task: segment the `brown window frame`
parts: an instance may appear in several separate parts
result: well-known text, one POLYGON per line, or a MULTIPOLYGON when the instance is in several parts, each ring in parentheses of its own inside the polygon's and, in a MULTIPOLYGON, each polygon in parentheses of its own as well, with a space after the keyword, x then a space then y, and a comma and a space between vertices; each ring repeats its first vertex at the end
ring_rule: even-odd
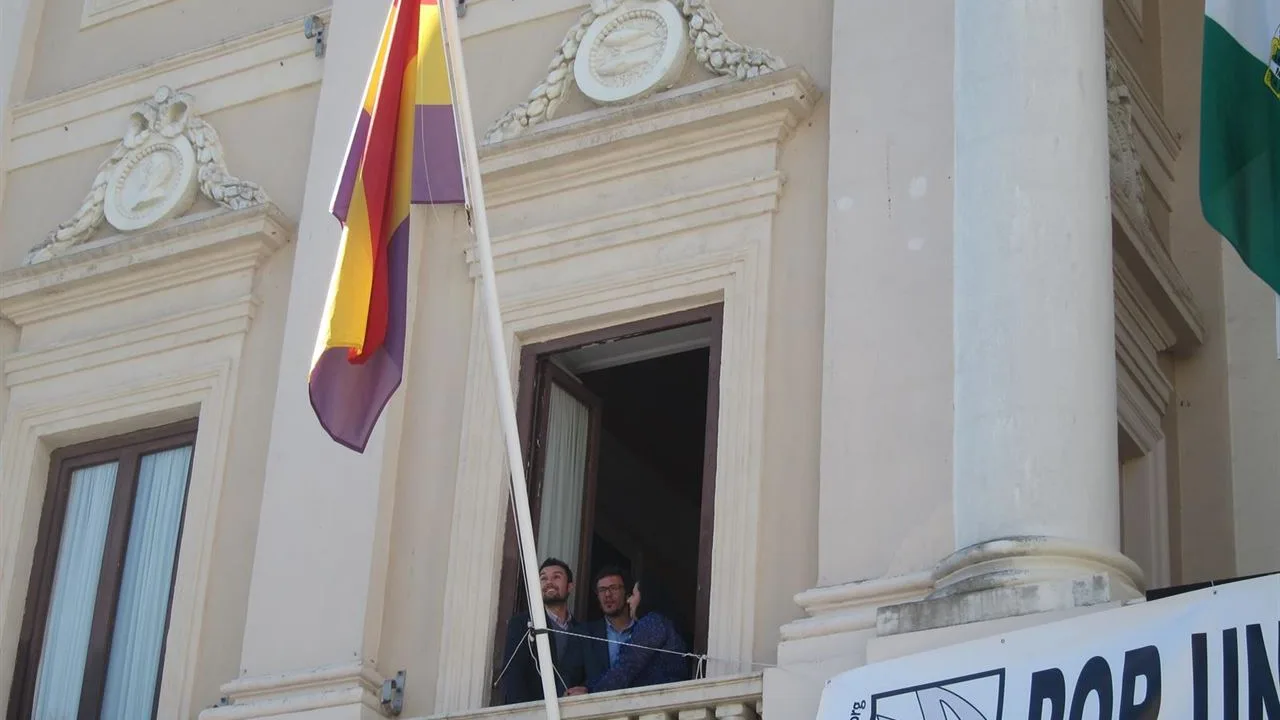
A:
MULTIPOLYGON (((694 638, 694 652, 706 653, 709 626, 712 547, 714 539, 714 506, 718 439, 719 391, 723 344, 723 302, 708 305, 524 346, 521 350, 517 395, 517 420, 535 530, 541 502, 541 459, 537 440, 539 420, 546 414, 537 406, 542 384, 549 377, 544 368, 554 354, 591 345, 703 323, 710 323, 710 347, 701 511, 699 521, 699 539, 694 638)), ((524 589, 520 579, 519 551, 513 510, 508 506, 499 579, 499 594, 491 661, 495 678, 502 666, 503 645, 508 621, 524 601, 524 589)), ((592 593, 590 578, 575 577, 581 599, 592 593)), ((491 687, 490 704, 495 707, 502 704, 500 690, 496 682, 491 687)), ((589 544, 584 539, 581 564, 590 567, 589 544)), ((588 492, 594 499, 594 488, 588 492)))
MULTIPOLYGON (((73 471, 110 462, 119 463, 99 580, 78 714, 82 720, 98 718, 101 710, 113 631, 138 481, 139 458, 145 455, 195 444, 197 423, 195 419, 62 448, 51 453, 49 474, 40 520, 7 716, 8 720, 25 720, 31 717, 37 675, 40 662, 73 471)), ((191 472, 189 465, 181 512, 185 519, 191 472)), ((175 580, 171 577, 165 632, 166 638, 175 580)), ((174 575, 182 540, 182 526, 180 522, 175 550, 174 575)), ((159 673, 154 687, 158 697, 165 649, 162 643, 159 673)), ((153 700, 153 719, 157 706, 153 700)))

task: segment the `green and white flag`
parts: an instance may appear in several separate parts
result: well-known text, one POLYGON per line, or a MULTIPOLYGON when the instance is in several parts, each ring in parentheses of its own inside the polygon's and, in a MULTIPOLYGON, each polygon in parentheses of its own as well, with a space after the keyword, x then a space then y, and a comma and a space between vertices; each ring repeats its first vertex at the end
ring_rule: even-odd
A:
POLYGON ((1276 291, 1280 292, 1280 0, 1206 0, 1201 118, 1200 194, 1205 219, 1236 248, 1246 264, 1276 291))

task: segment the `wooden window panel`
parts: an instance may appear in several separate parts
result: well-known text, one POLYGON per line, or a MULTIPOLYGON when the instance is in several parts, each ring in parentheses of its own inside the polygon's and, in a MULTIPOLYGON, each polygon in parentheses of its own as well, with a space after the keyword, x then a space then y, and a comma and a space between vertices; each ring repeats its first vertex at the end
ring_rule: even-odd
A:
MULTIPOLYGON (((139 460, 146 455, 194 445, 197 421, 192 420, 65 448, 51 454, 49 479, 38 534, 7 715, 8 720, 26 720, 31 717, 53 586, 72 477, 76 470, 114 462, 118 463, 115 486, 86 659, 78 715, 81 720, 96 720, 101 710, 118 600, 138 482, 139 460)), ((177 555, 181 545, 181 523, 168 587, 171 606, 177 555)), ((190 462, 182 502, 183 517, 189 490, 190 462)), ((161 678, 158 674, 154 684, 157 695, 161 678)), ((166 610, 165 631, 167 636, 169 614, 166 610)), ((160 661, 161 673, 163 665, 163 643, 160 661)), ((158 706, 153 702, 153 718, 158 706)))

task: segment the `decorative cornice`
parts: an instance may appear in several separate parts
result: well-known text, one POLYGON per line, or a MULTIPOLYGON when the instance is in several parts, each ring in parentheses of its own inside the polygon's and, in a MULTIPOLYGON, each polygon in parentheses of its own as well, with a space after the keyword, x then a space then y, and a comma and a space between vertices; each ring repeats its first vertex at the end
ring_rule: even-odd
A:
POLYGON ((1163 436, 1163 420, 1173 393, 1173 386, 1159 366, 1159 354, 1168 350, 1176 340, 1176 335, 1160 315, 1139 285, 1123 259, 1117 255, 1113 260, 1114 267, 1118 418, 1121 426, 1142 453, 1153 451, 1163 436))
POLYGON ((289 222, 275 206, 267 204, 237 211, 217 210, 185 217, 148 231, 128 236, 115 236, 92 241, 67 254, 42 263, 0 273, 0 316, 20 326, 222 275, 258 267, 280 247, 291 240, 294 231, 289 222))
POLYGON ((169 0, 84 0, 84 7, 81 18, 80 26, 81 30, 170 1, 169 0))
MULTIPOLYGON (((642 241, 669 234, 776 211, 783 184, 781 173, 774 174, 724 186, 708 188, 699 193, 677 197, 665 197, 653 202, 574 221, 537 228, 500 237, 494 241, 495 271, 500 272, 552 262, 576 255, 642 241)), ((471 277, 478 277, 479 272, 474 243, 467 247, 466 256, 471 277)))
POLYGON ((248 332, 259 302, 251 296, 245 296, 221 305, 167 317, 159 322, 148 322, 84 339, 11 355, 3 364, 4 381, 11 387, 84 371, 177 347, 202 344, 224 337, 248 332))
POLYGON ((1166 249, 1160 244, 1149 224, 1133 216, 1131 207, 1117 196, 1113 185, 1112 194, 1112 217, 1121 232, 1114 235, 1113 242, 1116 254, 1123 259, 1132 272, 1137 284, 1151 300, 1163 320, 1171 327, 1176 339, 1170 350, 1181 353, 1189 351, 1203 342, 1206 331, 1202 313, 1189 286, 1166 249))
MULTIPOLYGON (((314 45, 302 35, 303 16, 261 30, 147 64, 40 99, 25 102, 12 108, 11 144, 6 153, 8 169, 17 169, 119 140, 120 120, 141 97, 147 97, 160 85, 183 88, 200 98, 202 111, 207 114, 320 82, 325 64, 314 57, 314 45)), ((324 19, 328 19, 329 10, 318 13, 324 19)))
POLYGON ((757 144, 784 141, 801 121, 808 117, 821 95, 815 83, 803 68, 794 68, 743 81, 716 79, 666 92, 624 108, 602 108, 545 124, 529 134, 482 148, 480 153, 489 204, 493 207, 563 191, 567 187, 584 187, 644 170, 671 166, 757 144))

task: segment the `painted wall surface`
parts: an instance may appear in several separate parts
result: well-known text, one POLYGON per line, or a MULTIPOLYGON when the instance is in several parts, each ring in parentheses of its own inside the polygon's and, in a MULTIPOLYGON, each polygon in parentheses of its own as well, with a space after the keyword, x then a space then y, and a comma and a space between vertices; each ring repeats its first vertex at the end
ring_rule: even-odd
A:
POLYGON ((1280 532, 1274 520, 1274 509, 1280 506, 1280 377, 1280 350, 1277 345, 1276 293, 1249 271, 1234 251, 1224 243, 1223 281, 1225 301, 1232 457, 1232 485, 1236 571, 1242 575, 1276 571, 1280 532))
MULTIPOLYGON (((740 226, 768 239, 759 503, 749 663, 811 662, 786 708, 809 710, 825 673, 863 660, 875 617, 852 630, 795 630, 814 608, 796 600, 807 591, 927 575, 954 548, 952 481, 952 8, 921 0, 886 5, 825 0, 719 0, 716 8, 735 39, 770 50, 812 76, 823 98, 776 150, 784 184, 777 208, 740 226), (813 645, 784 647, 803 632, 813 645)), ((328 203, 382 19, 363 0, 335 0, 326 58, 310 58, 310 42, 291 30, 276 71, 239 71, 221 85, 203 79, 231 172, 262 184, 297 236, 256 270, 256 310, 237 361, 240 375, 230 426, 190 708, 195 712, 258 681, 283 695, 300 690, 313 668, 343 666, 414 678, 404 715, 422 716, 457 703, 448 588, 462 581, 449 561, 473 542, 500 548, 502 522, 482 524, 489 537, 465 536, 473 517, 454 514, 468 492, 468 416, 493 414, 487 398, 468 395, 468 378, 488 362, 483 344, 474 344, 475 295, 465 217, 453 207, 414 211, 420 252, 406 380, 366 455, 357 456, 328 442, 307 404, 305 379, 340 231, 328 203)), ((1172 581, 1185 582, 1275 569, 1280 537, 1265 511, 1278 503, 1280 399, 1273 296, 1245 271, 1200 218, 1196 187, 1199 73, 1200 13, 1155 0, 1108 1, 1108 29, 1181 142, 1171 185, 1147 179, 1152 222, 1193 292, 1207 328, 1202 346, 1160 359, 1176 390, 1166 418, 1172 581)), ((1 100, 24 107, 22 140, 0 153, 0 272, 19 267, 28 249, 75 210, 117 137, 103 133, 160 82, 193 70, 154 76, 137 69, 210 47, 207 68, 222 63, 216 45, 328 7, 317 0, 140 3, 137 11, 82 28, 86 5, 108 13, 114 0, 45 0, 29 6, 38 17, 29 76, 0 78, 1 100), (72 88, 98 82, 66 126, 67 148, 59 148, 55 111, 39 129, 36 110, 71 107, 72 88), (108 85, 123 77, 137 96, 125 103, 108 85), (95 115, 98 100, 116 114, 95 115)), ((569 0, 477 0, 461 23, 478 132, 539 84, 551 55, 586 3, 569 0)), ((491 212, 495 236, 593 217, 734 180, 743 169, 771 164, 769 145, 728 156, 622 174, 610 182, 506 202, 491 212)), ((227 288, 196 284, 125 307, 96 308, 20 330, 0 317, 0 362, 18 351, 154 322, 163 313, 198 310, 227 288)), ((627 254, 581 253, 545 272, 518 268, 502 274, 502 290, 516 297, 735 242, 723 228, 683 229, 627 254)), ((593 107, 576 89, 558 114, 562 126, 593 107)), ((478 645, 491 638, 495 608, 481 608, 485 621, 465 630, 478 645)), ((478 561, 476 573, 496 583, 501 549, 478 561)), ((544 340, 591 322, 578 318, 519 341, 544 340)), ((681 84, 707 81, 712 75, 691 61, 681 84)), ((78 387, 125 379, 106 372, 77 378, 78 387)), ((459 671, 485 683, 488 656, 459 671)), ((12 393, 0 385, 0 418, 7 415, 12 393)), ((12 674, 12 656, 0 653, 0 674, 12 674)), ((897 600, 923 590, 903 580, 897 600)), ((10 52, 0 70, 24 67, 10 52)))
POLYGON ((41 98, 190 50, 222 42, 292 18, 326 9, 329 4, 321 0, 237 0, 213 3, 190 0, 42 0, 44 8, 25 99, 41 98), (87 10, 111 13, 132 7, 140 9, 82 29, 82 22, 87 10))

